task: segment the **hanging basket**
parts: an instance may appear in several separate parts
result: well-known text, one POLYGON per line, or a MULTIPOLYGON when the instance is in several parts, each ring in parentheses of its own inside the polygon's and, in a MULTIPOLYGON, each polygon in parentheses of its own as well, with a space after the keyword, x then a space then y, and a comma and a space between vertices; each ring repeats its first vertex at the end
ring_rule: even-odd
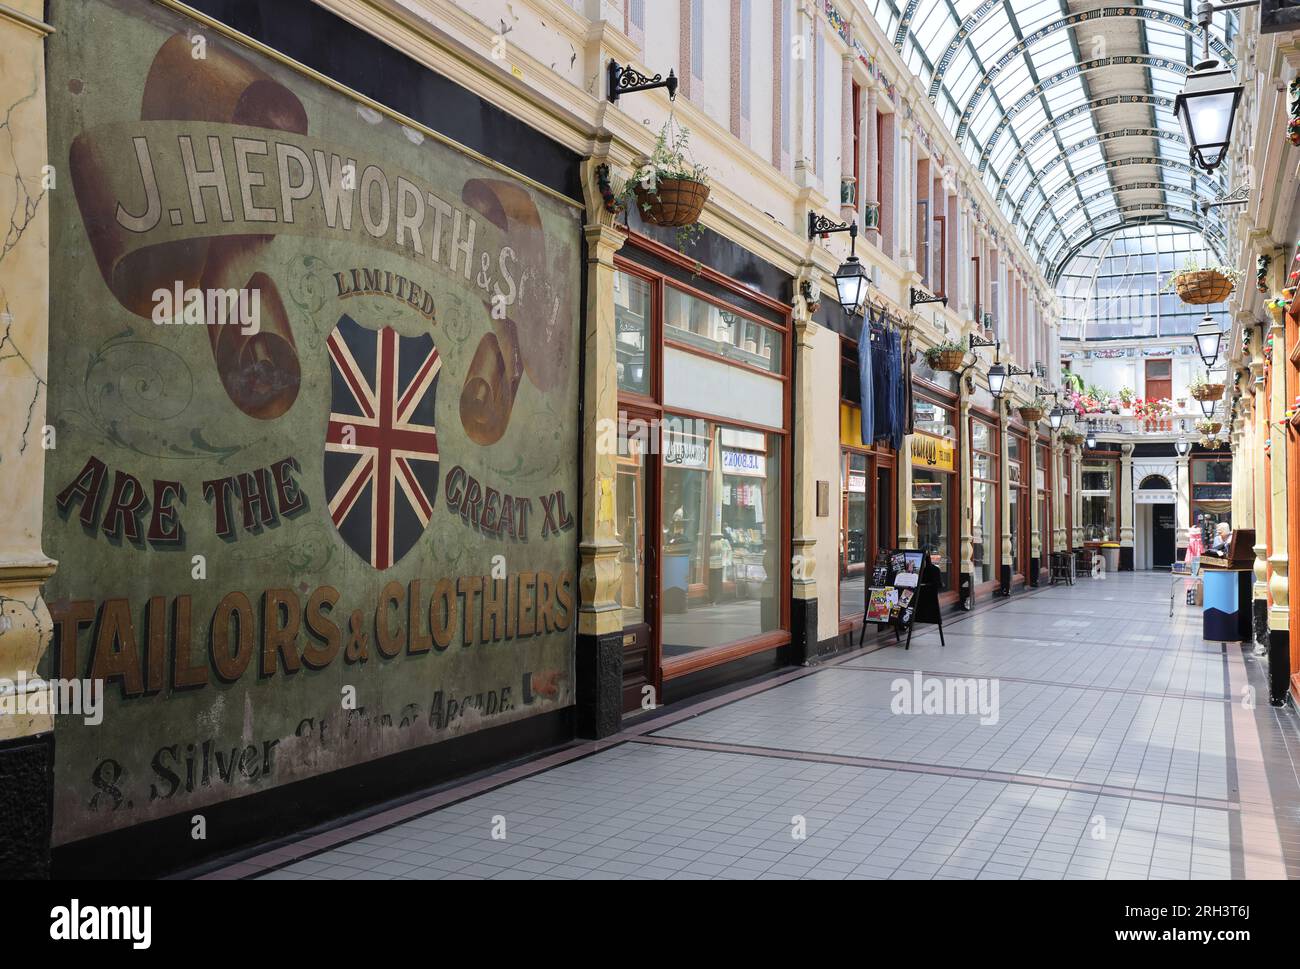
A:
POLYGON ((638 183, 634 187, 639 211, 644 222, 665 227, 681 227, 693 225, 697 222, 710 193, 709 186, 696 180, 676 178, 662 178, 657 181, 653 190, 638 183))
POLYGON ((1224 301, 1232 294, 1234 287, 1232 280, 1216 270, 1200 270, 1178 274, 1174 280, 1174 286, 1178 296, 1186 303, 1194 305, 1207 305, 1224 301))
POLYGON ((961 370, 965 354, 964 350, 945 350, 940 352, 927 355, 927 360, 933 370, 941 372, 957 372, 961 370))
POLYGON ((1204 384, 1192 389, 1191 393, 1194 398, 1199 401, 1217 401, 1223 398, 1225 388, 1225 384, 1204 384))
POLYGON ((1043 416, 1043 409, 1039 407, 1029 406, 1019 407, 1019 414, 1026 424, 1034 424, 1041 420, 1043 416))
POLYGON ((1211 438, 1216 437, 1222 428, 1222 423, 1215 421, 1198 425, 1198 429, 1203 436, 1211 438))

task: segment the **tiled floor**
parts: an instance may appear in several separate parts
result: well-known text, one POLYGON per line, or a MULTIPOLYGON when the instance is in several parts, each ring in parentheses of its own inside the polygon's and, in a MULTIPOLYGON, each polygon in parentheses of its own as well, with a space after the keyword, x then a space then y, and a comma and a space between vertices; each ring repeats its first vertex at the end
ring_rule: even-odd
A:
POLYGON ((1251 878, 1300 875, 1300 751, 1293 712, 1270 709, 1259 661, 1241 647, 1202 641, 1199 612, 1180 606, 1168 618, 1169 577, 1126 574, 1020 595, 974 614, 949 618, 944 648, 931 627, 919 627, 910 650, 890 646, 815 668, 794 670, 693 707, 689 703, 601 743, 585 745, 265 853, 207 877, 326 878, 815 878, 1251 878), (897 699, 918 674, 945 687, 965 686, 938 712, 900 712, 897 699))

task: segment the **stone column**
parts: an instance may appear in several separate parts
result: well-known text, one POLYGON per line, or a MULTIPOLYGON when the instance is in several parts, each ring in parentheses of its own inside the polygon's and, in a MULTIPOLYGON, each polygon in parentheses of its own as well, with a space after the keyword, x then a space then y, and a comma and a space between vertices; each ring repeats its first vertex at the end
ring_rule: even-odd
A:
POLYGON ((1253 489, 1241 485, 1251 479, 1254 466, 1254 449, 1249 431, 1251 426, 1250 405, 1251 396, 1247 392, 1239 398, 1231 428, 1232 466, 1233 485, 1232 492, 1232 522, 1234 530, 1238 528, 1256 530, 1256 521, 1253 489))
POLYGON ((967 250, 966 219, 960 186, 957 186, 952 197, 952 204, 949 208, 948 245, 950 259, 954 260, 951 275, 955 292, 948 293, 950 306, 954 307, 963 322, 971 319, 972 311, 967 275, 969 270, 969 258, 967 250))
POLYGON ((963 608, 969 609, 973 604, 973 460, 971 447, 970 418, 971 396, 965 379, 960 379, 958 387, 958 414, 959 462, 957 480, 960 530, 959 543, 959 601, 963 608))
POLYGON ((1045 481, 1049 490, 1048 506, 1050 511, 1052 526, 1050 538, 1050 552, 1055 553, 1061 551, 1061 542, 1062 514, 1060 508, 1061 498, 1060 483, 1062 463, 1061 446, 1056 431, 1049 431, 1049 456, 1050 466, 1045 474, 1045 481))
POLYGON ((896 127, 901 128, 900 140, 898 188, 899 194, 897 235, 899 240, 899 263, 906 272, 913 273, 917 271, 916 213, 915 202, 916 160, 910 120, 904 111, 896 115, 896 127))
POLYGON ((1177 473, 1175 513, 1175 523, 1178 546, 1179 550, 1185 550, 1190 542, 1190 495, 1189 472, 1189 456, 1181 455, 1176 458, 1177 473))
POLYGON ((1084 527, 1082 523, 1082 497, 1080 493, 1082 481, 1082 453, 1078 447, 1073 447, 1071 455, 1071 469, 1072 485, 1071 489, 1073 534, 1072 539, 1072 548, 1082 548, 1084 540, 1084 527))
POLYGON ((903 444, 898 454, 897 467, 898 492, 897 496, 898 518, 898 543, 900 548, 916 548, 915 516, 912 498, 912 474, 911 451, 914 435, 904 435, 903 444))
POLYGON ((1132 571, 1134 567, 1133 483, 1132 478, 1132 457, 1135 446, 1131 443, 1121 444, 1121 478, 1118 499, 1117 517, 1119 530, 1120 550, 1119 571, 1132 571))
POLYGON ((863 199, 863 221, 867 228, 865 240, 879 247, 881 243, 880 228, 880 201, 876 176, 880 162, 880 147, 877 135, 878 97, 878 83, 872 79, 867 89, 864 122, 865 169, 860 175, 861 180, 859 184, 860 194, 863 199))
POLYGON ((1003 596, 1010 594, 1013 579, 1012 556, 1011 511, 1010 495, 1012 486, 1009 470, 1009 436, 1008 403, 1000 400, 997 405, 998 411, 1000 478, 1001 555, 999 560, 1000 592, 1003 596))
MULTIPOLYGON (((0 252, 0 453, 0 476, 6 497, 0 519, 0 677, 12 682, 34 678, 52 640, 52 622, 40 588, 57 566, 42 550, 46 437, 49 259, 48 193, 53 187, 47 180, 44 38, 53 30, 42 21, 42 0, 12 0, 0 5, 0 101, 5 123, 0 129, 0 208, 7 222, 0 252)), ((14 712, 0 714, 0 878, 13 879, 49 877, 50 801, 53 748, 52 689, 28 683, 21 696, 12 696, 14 712)), ((56 172, 68 192, 66 164, 56 172)))
POLYGON ((1287 437, 1283 415, 1287 409, 1286 382, 1283 377, 1286 360, 1285 318, 1283 310, 1272 311, 1273 369, 1269 407, 1270 460, 1269 491, 1272 513, 1270 517, 1270 541, 1273 552, 1268 559, 1270 570, 1268 585, 1271 603, 1268 611, 1270 703, 1281 706, 1285 701, 1290 679, 1288 557, 1287 510, 1288 506, 1286 449, 1287 437))
POLYGON ((852 70, 855 57, 851 48, 842 53, 841 64, 841 168, 840 215, 842 222, 853 222, 858 220, 857 173, 854 169, 854 116, 852 70))
POLYGON ((621 544, 615 535, 616 475, 614 451, 604 446, 611 435, 600 432, 618 423, 618 406, 613 256, 622 246, 626 235, 615 227, 613 215, 605 211, 597 177, 599 158, 583 162, 583 178, 589 222, 583 229, 587 245, 587 291, 585 309, 581 475, 583 497, 580 520, 578 629, 575 666, 576 674, 577 730, 582 737, 600 738, 616 732, 621 728, 623 663, 622 612, 618 598, 621 575, 621 544))
POLYGON ((1044 523, 1040 520, 1037 481, 1037 460, 1038 428, 1036 423, 1029 428, 1028 441, 1028 454, 1026 462, 1028 487, 1025 489, 1029 497, 1030 521, 1030 557, 1026 567, 1026 584, 1035 588, 1039 583, 1039 566, 1042 550, 1040 531, 1044 523))
MULTIPOLYGON (((1252 334, 1251 387, 1254 421, 1252 432, 1256 453, 1261 459, 1258 467, 1252 468, 1250 476, 1255 505, 1263 518, 1267 505, 1270 482, 1263 470, 1264 443, 1269 440, 1270 430, 1267 419, 1268 404, 1265 391, 1263 346, 1264 332, 1262 328, 1252 334)), ((1255 557, 1252 611, 1256 653, 1267 654, 1269 645, 1267 533, 1263 526, 1256 530, 1256 542, 1252 549, 1255 557)))
MULTIPOLYGON (((813 403, 816 377, 813 345, 818 326, 811 320, 805 300, 800 296, 794 300, 793 326, 794 332, 793 469, 792 576, 792 658, 797 662, 807 662, 816 656, 818 641, 818 592, 815 574, 816 558, 816 482, 812 462, 817 450, 818 430, 828 426, 818 422, 813 403)), ((815 279, 820 273, 816 266, 808 266, 795 282, 796 292, 803 281, 815 279)), ((836 444, 838 440, 838 423, 833 427, 836 444)))

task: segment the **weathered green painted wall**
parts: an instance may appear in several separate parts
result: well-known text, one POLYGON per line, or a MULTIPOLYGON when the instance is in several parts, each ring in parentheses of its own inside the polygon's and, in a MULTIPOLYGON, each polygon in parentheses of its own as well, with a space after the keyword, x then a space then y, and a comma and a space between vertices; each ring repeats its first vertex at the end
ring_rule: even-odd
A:
POLYGON ((66 714, 56 721, 56 843, 242 795, 456 735, 572 704, 579 311, 579 212, 540 190, 147 0, 53 0, 49 63, 51 156, 61 178, 50 198, 53 234, 49 412, 58 440, 47 459, 44 548, 61 564, 46 588, 59 643, 51 674, 107 681, 107 709, 98 727, 66 714), (260 300, 257 333, 244 333, 186 295, 189 289, 241 289, 260 300), (394 414, 383 403, 387 360, 397 369, 394 414), (349 370, 372 385, 358 406, 343 377, 349 370), (424 412, 401 400, 413 378, 412 400, 433 398, 424 412), (349 506, 352 485, 370 480, 349 506), (422 364, 435 382, 412 377, 422 364))

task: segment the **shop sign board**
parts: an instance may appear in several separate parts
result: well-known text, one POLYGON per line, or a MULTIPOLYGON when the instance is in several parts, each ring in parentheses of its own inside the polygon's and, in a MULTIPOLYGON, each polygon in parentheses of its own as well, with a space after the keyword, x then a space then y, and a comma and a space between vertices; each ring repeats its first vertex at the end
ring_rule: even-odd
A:
POLYGON ((951 471, 955 469, 954 455, 955 451, 952 440, 916 432, 911 437, 911 460, 913 465, 941 470, 951 471))
POLYGON ((723 470, 725 474, 759 477, 766 477, 766 460, 765 455, 752 452, 723 448, 721 452, 723 470))

